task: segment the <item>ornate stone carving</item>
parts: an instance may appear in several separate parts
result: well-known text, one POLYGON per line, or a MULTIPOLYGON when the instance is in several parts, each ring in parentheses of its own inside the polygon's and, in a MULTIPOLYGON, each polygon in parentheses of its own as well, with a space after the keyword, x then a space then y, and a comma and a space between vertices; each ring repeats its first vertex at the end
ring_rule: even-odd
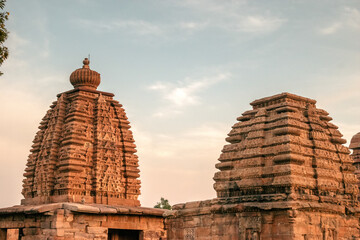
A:
POLYGON ((214 187, 219 198, 238 197, 240 202, 263 201, 268 202, 285 201, 287 195, 294 199, 320 199, 324 202, 336 204, 351 205, 347 199, 354 199, 359 191, 355 188, 357 181, 351 173, 352 165, 348 158, 349 153, 346 147, 342 146, 343 140, 335 125, 328 123, 331 119, 326 111, 316 108, 314 100, 287 93, 277 95, 252 102, 253 110, 245 112, 242 116, 238 118, 239 122, 235 123, 226 140, 231 144, 224 146, 219 162, 216 166, 220 171, 215 174, 214 178, 215 182, 214 187))
POLYGON ((140 185, 138 163, 134 141, 123 106, 113 99, 113 94, 101 92, 95 90, 100 80, 100 75, 88 68, 88 61, 84 60, 84 69, 77 70, 70 76, 75 89, 58 95, 58 99, 53 103, 40 124, 40 129, 35 137, 24 175, 23 194, 25 198, 22 204, 34 204, 64 201, 94 203, 139 205, 137 198, 140 193, 140 185))

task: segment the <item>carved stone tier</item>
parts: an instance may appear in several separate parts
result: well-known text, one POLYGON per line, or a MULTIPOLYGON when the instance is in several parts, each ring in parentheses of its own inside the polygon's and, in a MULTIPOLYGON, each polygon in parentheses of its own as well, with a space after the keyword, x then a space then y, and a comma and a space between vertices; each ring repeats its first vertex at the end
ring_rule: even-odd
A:
POLYGON ((34 140, 25 171, 22 192, 25 198, 21 203, 27 205, 60 202, 74 202, 137 206, 141 205, 137 199, 140 193, 140 186, 138 162, 133 136, 124 110, 119 102, 113 99, 114 94, 97 91, 86 86, 77 86, 72 90, 59 94, 57 100, 53 103, 40 124, 39 130, 34 140))
POLYGON ((297 201, 326 203, 330 209, 332 205, 353 206, 357 205, 356 197, 358 193, 357 180, 353 173, 354 169, 349 149, 341 144, 346 142, 335 125, 330 122, 332 119, 326 111, 316 108, 314 100, 287 93, 284 93, 257 100, 251 103, 254 109, 245 112, 237 118, 238 122, 233 126, 226 140, 230 143, 224 146, 216 168, 221 170, 214 175, 215 182, 214 187, 219 199, 225 199, 234 198, 236 202, 264 204, 274 202, 282 202, 297 201))

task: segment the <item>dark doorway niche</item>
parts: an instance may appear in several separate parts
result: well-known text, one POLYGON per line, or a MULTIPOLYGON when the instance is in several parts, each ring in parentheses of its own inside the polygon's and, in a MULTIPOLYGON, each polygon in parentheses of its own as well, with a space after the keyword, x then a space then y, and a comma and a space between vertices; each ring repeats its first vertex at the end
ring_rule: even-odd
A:
POLYGON ((141 240, 140 236, 142 231, 138 230, 132 230, 114 229, 108 229, 108 240, 141 240))

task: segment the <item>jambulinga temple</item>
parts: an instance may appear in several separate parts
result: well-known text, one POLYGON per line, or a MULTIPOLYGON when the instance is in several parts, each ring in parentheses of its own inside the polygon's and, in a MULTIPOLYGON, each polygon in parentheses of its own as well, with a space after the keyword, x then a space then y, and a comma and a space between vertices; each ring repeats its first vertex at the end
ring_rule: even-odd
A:
POLYGON ((214 199, 177 204, 170 210, 141 207, 138 197, 140 193, 139 164, 133 137, 123 106, 113 98, 113 94, 96 90, 100 83, 100 74, 89 68, 89 60, 85 58, 83 67, 74 71, 69 77, 74 89, 58 94, 57 99, 50 107, 41 122, 31 148, 24 175, 21 205, 0 209, 0 240, 149 240, 300 240, 351 240, 360 239, 359 181, 360 177, 360 132, 353 137, 349 146, 352 150, 343 145, 346 141, 326 111, 317 108, 315 100, 288 93, 283 93, 251 102, 252 109, 244 112, 232 127, 216 166, 218 170, 214 176, 214 188, 218 197, 214 199))

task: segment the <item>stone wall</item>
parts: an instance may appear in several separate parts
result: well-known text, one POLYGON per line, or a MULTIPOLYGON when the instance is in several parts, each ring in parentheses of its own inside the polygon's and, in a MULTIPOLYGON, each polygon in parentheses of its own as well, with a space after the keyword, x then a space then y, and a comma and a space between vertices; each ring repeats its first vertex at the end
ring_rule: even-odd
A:
POLYGON ((166 222, 167 238, 172 240, 183 239, 189 240, 198 239, 224 239, 222 240, 231 239, 239 239, 239 219, 234 209, 225 209, 221 206, 213 204, 210 199, 209 201, 191 202, 184 204, 178 204, 173 207, 174 211, 169 217, 168 215, 166 222))
MULTIPOLYGON (((165 239, 164 222, 162 215, 162 210, 139 208, 113 208, 108 206, 100 207, 88 206, 84 205, 64 204, 59 208, 55 203, 51 205, 43 205, 43 210, 37 206, 32 209, 30 208, 7 209, 8 215, 4 209, 0 209, 0 237, 6 234, 17 230, 22 240, 104 240, 108 239, 109 233, 109 229, 138 230, 138 235, 140 240, 154 240, 165 239)), ((9 238, 9 234, 7 240, 17 239, 19 238, 9 238)))
POLYGON ((253 240, 324 240, 348 240, 359 239, 359 217, 354 213, 348 213, 346 217, 345 212, 351 209, 338 208, 331 212, 319 204, 320 205, 290 207, 285 205, 283 209, 267 209, 255 207, 250 207, 240 204, 224 204, 215 199, 212 200, 186 203, 173 206, 175 211, 167 217, 166 223, 167 237, 168 240, 178 240, 182 239, 191 240, 253 240))

